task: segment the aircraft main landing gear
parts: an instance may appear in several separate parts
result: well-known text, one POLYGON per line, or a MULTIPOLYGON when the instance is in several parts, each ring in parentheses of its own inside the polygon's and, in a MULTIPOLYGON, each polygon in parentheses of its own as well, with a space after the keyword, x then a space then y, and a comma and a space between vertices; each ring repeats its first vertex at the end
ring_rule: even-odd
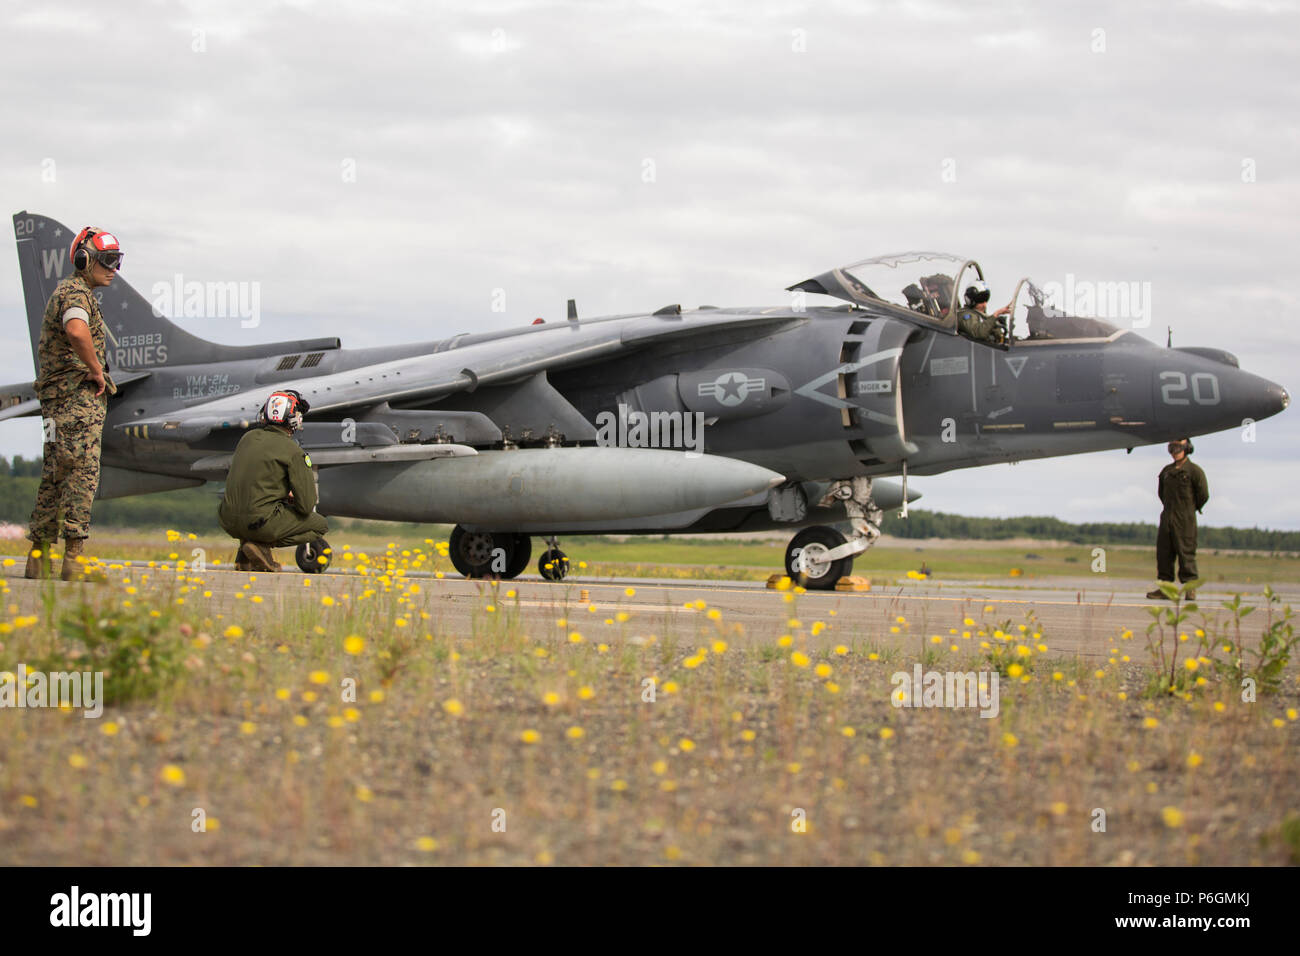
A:
POLYGON ((467 578, 496 577, 502 579, 512 579, 518 576, 527 566, 531 557, 531 538, 526 534, 467 531, 458 524, 452 531, 449 542, 449 557, 455 569, 467 578))

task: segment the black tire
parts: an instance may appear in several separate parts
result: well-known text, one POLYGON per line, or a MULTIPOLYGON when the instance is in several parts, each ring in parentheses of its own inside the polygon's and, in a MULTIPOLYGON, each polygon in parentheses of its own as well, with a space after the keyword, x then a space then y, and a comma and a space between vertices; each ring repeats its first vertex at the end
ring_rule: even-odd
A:
POLYGON ((322 537, 314 541, 298 545, 295 550, 295 560, 300 570, 306 573, 323 573, 329 566, 332 561, 332 549, 327 541, 322 537))
POLYGON ((851 556, 833 561, 819 569, 820 573, 810 574, 796 567, 796 559, 806 550, 825 552, 847 542, 843 534, 828 526, 815 526, 803 530, 794 536, 787 548, 785 556, 785 567, 787 575, 797 584, 809 590, 833 590, 837 582, 852 571, 853 560, 851 556))
POLYGON ((498 535, 499 538, 511 538, 511 544, 506 571, 500 576, 504 579, 514 579, 527 568, 531 557, 531 539, 529 535, 523 534, 515 534, 511 535, 498 535))
MULTIPOLYGON (((452 566, 467 578, 512 578, 510 570, 515 564, 516 538, 523 538, 524 549, 531 551, 533 546, 527 535, 502 535, 488 531, 467 531, 458 524, 451 531, 451 540, 447 542, 447 554, 451 559, 452 566), (503 552, 505 558, 503 570, 492 570, 498 549, 503 552)), ((503 567, 498 560, 497 567, 503 567)))
POLYGON ((560 581, 566 577, 570 569, 569 559, 565 553, 557 549, 548 549, 540 556, 538 564, 538 571, 545 580, 552 581, 560 581))
MULTIPOLYGON (((494 548, 501 548, 497 538, 491 531, 467 531, 458 524, 451 531, 451 538, 447 542, 447 557, 451 557, 451 565, 467 578, 484 578, 491 573, 491 560, 494 548)), ((510 563, 510 555, 506 554, 506 564, 510 563)))

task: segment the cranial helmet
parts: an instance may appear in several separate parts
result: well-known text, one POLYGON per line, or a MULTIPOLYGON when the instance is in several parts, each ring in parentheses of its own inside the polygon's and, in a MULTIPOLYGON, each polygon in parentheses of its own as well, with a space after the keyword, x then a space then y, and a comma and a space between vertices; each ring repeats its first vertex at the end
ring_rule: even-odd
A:
POLYGON ((120 267, 123 256, 118 240, 114 235, 95 226, 87 226, 82 229, 73 240, 69 250, 70 259, 76 271, 85 271, 93 260, 108 268, 116 270, 120 267))
POLYGON ((258 420, 260 424, 275 424, 289 428, 290 432, 295 432, 301 428, 303 416, 309 411, 309 403, 298 391, 289 389, 273 392, 268 398, 259 412, 258 420))
POLYGON ((964 293, 964 297, 967 307, 973 308, 979 304, 988 302, 990 298, 990 292, 985 282, 981 279, 976 281, 965 289, 964 293))

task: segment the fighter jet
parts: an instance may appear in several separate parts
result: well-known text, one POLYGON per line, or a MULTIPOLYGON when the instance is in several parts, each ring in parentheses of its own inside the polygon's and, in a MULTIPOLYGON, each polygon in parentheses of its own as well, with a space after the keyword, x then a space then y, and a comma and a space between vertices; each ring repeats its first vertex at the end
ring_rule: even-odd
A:
MULTIPOLYGON (((110 401, 104 436, 99 498, 135 495, 223 481, 235 445, 273 389, 295 388, 310 401, 309 420, 298 434, 317 471, 323 515, 454 524, 449 557, 466 576, 515 578, 531 563, 532 535, 546 539, 538 573, 557 581, 569 571, 558 535, 791 530, 784 571, 810 589, 832 589, 879 535, 883 512, 919 498, 906 479, 984 465, 1139 446, 1228 429, 1275 415, 1290 404, 1283 387, 1240 369, 1236 357, 1216 348, 1165 348, 1103 320, 1064 314, 1029 279, 1020 280, 991 333, 976 340, 960 331, 965 292, 985 283, 980 264, 963 256, 914 252, 859 261, 793 285, 788 303, 772 307, 684 307, 582 319, 570 301, 567 319, 412 344, 345 349, 335 337, 246 346, 217 345, 185 330, 119 278, 97 293, 108 328, 108 360, 119 391, 110 401)), ((14 223, 34 359, 45 302, 70 265, 68 249, 74 231, 47 217, 19 212, 14 223)), ((33 387, 26 383, 0 388, 0 419, 40 414, 33 387)))

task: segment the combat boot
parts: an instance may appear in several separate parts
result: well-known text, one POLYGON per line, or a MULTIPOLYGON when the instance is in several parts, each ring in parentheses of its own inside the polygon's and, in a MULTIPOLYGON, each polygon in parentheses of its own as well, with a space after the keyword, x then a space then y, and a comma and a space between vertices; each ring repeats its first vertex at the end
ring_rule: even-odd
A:
POLYGON ((85 538, 67 538, 61 572, 61 580, 68 581, 82 579, 99 583, 105 583, 107 579, 101 571, 91 570, 85 559, 84 552, 85 538))
POLYGON ((280 570, 280 565, 275 561, 272 549, 267 545, 252 541, 244 541, 241 547, 241 554, 245 556, 249 566, 247 570, 262 572, 276 572, 280 570))
POLYGON ((243 540, 240 540, 234 564, 235 570, 245 572, 252 570, 251 563, 245 554, 244 547, 247 542, 243 540))
POLYGON ((26 579, 46 579, 50 577, 52 572, 52 563, 49 555, 52 542, 48 541, 33 541, 27 559, 25 574, 26 579))

